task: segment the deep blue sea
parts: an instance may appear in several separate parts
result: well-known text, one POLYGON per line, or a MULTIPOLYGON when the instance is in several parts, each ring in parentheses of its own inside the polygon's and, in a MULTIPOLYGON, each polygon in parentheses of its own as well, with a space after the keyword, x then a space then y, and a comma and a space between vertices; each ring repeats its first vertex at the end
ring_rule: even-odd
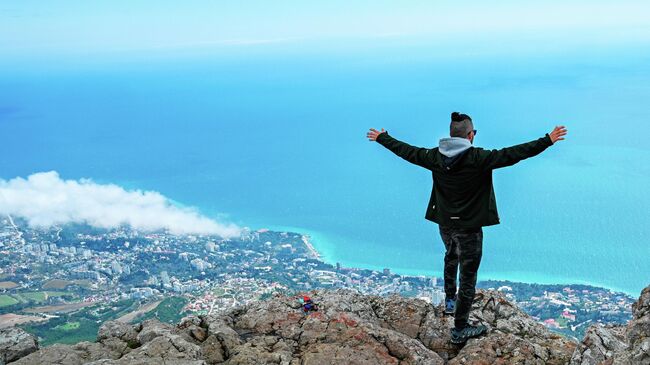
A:
POLYGON ((471 115, 479 132, 474 144, 486 148, 499 148, 539 138, 559 123, 568 126, 568 137, 539 156, 494 172, 495 189, 502 224, 484 229, 484 254, 478 278, 550 283, 588 283, 625 291, 635 296, 650 283, 650 108, 650 52, 636 47, 552 53, 547 55, 486 53, 442 56, 429 47, 348 49, 341 53, 330 50, 288 50, 269 47, 254 51, 198 53, 182 57, 113 55, 106 58, 0 63, 0 178, 6 179, 54 169, 67 179, 90 178, 97 182, 118 184, 129 189, 155 190, 181 204, 198 207, 203 214, 254 228, 292 229, 312 234, 315 245, 327 262, 412 274, 441 275, 444 249, 436 225, 423 219, 432 183, 429 172, 404 161, 364 137, 369 127, 387 129, 394 137, 418 146, 433 146, 448 133, 449 114, 455 110, 471 115))

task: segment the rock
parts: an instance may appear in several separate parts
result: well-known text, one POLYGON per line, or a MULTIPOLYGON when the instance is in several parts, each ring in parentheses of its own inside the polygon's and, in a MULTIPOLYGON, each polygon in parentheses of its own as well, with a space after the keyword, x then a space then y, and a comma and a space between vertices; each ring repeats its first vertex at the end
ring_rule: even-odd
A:
MULTIPOLYGON (((211 340, 210 343, 218 342, 221 345, 214 351, 207 350, 212 353, 221 352, 224 358, 227 358, 231 356, 231 350, 243 342, 238 333, 232 328, 234 325, 232 318, 226 315, 215 317, 210 316, 203 318, 202 327, 207 327, 208 334, 209 338, 205 341, 211 340)), ((203 344, 204 350, 207 344, 203 344)))
POLYGON ((107 321, 102 324, 98 331, 97 340, 100 341, 110 338, 117 338, 127 343, 133 343, 137 341, 138 332, 132 325, 125 323, 117 321, 107 321))
POLYGON ((615 360, 623 362, 630 361, 635 364, 650 364, 650 286, 647 286, 642 292, 637 302, 633 304, 633 319, 627 324, 625 334, 629 347, 628 352, 619 356, 615 356, 615 360))
POLYGON ((549 331, 546 327, 532 319, 529 315, 507 300, 503 294, 497 291, 488 291, 480 290, 477 291, 470 316, 470 321, 485 325, 488 329, 488 334, 478 339, 470 339, 450 363, 460 363, 463 359, 478 358, 492 359, 507 363, 528 363, 535 364, 540 362, 544 364, 568 364, 578 344, 571 340, 549 331))
POLYGON ((159 358, 147 358, 145 359, 134 359, 126 360, 122 359, 118 360, 107 360, 109 359, 94 361, 85 365, 206 365, 205 361, 201 360, 185 360, 179 359, 163 360, 159 358))
POLYGON ((36 338, 32 335, 17 327, 11 327, 0 330, 0 364, 5 364, 7 363, 28 355, 38 350, 38 346, 36 338))
POLYGON ((115 338, 107 338, 104 343, 94 342, 81 342, 71 346, 57 344, 40 350, 17 361, 11 364, 40 364, 47 365, 51 364, 62 365, 68 365, 83 364, 104 359, 115 360, 120 358, 130 350, 125 342, 115 338))
POLYGON ((81 365, 85 362, 80 353, 74 350, 72 346, 66 345, 56 344, 45 348, 44 348, 25 357, 21 358, 15 362, 11 363, 13 365, 33 365, 37 364, 42 365, 81 365))
POLYGON ((454 325, 452 316, 444 316, 441 308, 434 308, 434 310, 428 312, 422 324, 418 338, 425 346, 438 354, 442 359, 447 360, 457 355, 459 347, 450 343, 451 336, 450 334, 450 330, 454 325))
POLYGON ((84 363, 102 359, 118 359, 130 351, 126 343, 117 338, 110 338, 105 339, 105 343, 92 342, 82 342, 74 345, 70 348, 82 359, 84 363))
POLYGON ((201 348, 205 361, 209 364, 217 364, 223 362, 227 357, 226 350, 216 335, 211 335, 201 344, 201 348))
POLYGON ((167 324, 161 322, 156 319, 150 319, 142 322, 140 330, 136 337, 137 342, 140 344, 145 344, 153 339, 164 335, 171 334, 173 327, 167 324))
POLYGON ((633 304, 633 319, 625 326, 604 326, 599 324, 593 325, 589 328, 583 340, 576 349, 571 360, 571 365, 594 365, 598 364, 617 365, 650 365, 650 286, 647 286, 642 292, 637 302, 633 304))
POLYGON ((276 347, 280 339, 270 336, 260 336, 231 350, 231 357, 224 363, 231 365, 243 365, 266 364, 288 364, 292 358, 292 353, 289 347, 280 345, 276 347))
POLYGON ((194 326, 194 327, 188 329, 188 332, 190 336, 194 339, 199 342, 202 342, 206 340, 208 336, 208 331, 200 327, 198 327, 194 326))
MULTIPOLYGON (((625 326, 592 325, 580 344, 551 332, 506 299, 500 292, 477 290, 469 321, 489 328, 487 335, 467 341, 465 345, 458 346, 450 344, 450 331, 453 326, 453 316, 444 316, 442 306, 433 306, 420 300, 395 296, 384 297, 361 294, 350 289, 314 290, 308 293, 319 306, 319 311, 305 314, 295 297, 277 295, 267 301, 256 301, 215 315, 186 317, 175 327, 152 319, 135 326, 116 322, 106 322, 99 330, 96 342, 83 342, 72 346, 56 345, 39 350, 18 359, 14 364, 72 365, 86 363, 95 365, 160 364, 194 365, 203 364, 251 365, 257 364, 299 365, 356 364, 436 365, 449 364, 522 364, 623 365, 650 364, 650 287, 645 289, 634 307, 634 318, 625 326)), ((9 339, 20 337, 5 335, 0 341, 7 349, 22 341, 9 339)), ((32 337, 32 352, 36 345, 32 337)))
POLYGON ((197 345, 189 342, 179 335, 169 334, 165 334, 156 337, 147 342, 142 346, 130 352, 120 359, 124 360, 133 361, 141 359, 156 358, 167 361, 170 359, 195 360, 200 360, 202 356, 201 348, 197 345))
POLYGON ((409 299, 399 298, 388 299, 370 296, 366 297, 350 290, 336 290, 331 292, 313 291, 310 295, 322 310, 305 315, 301 311, 300 306, 294 298, 281 297, 271 301, 254 303, 233 321, 235 330, 244 338, 251 338, 243 344, 232 349, 232 355, 226 364, 245 364, 266 363, 271 364, 288 363, 297 357, 302 359, 302 364, 443 364, 442 359, 434 352, 428 349, 414 337, 419 333, 420 323, 427 311, 425 302, 409 303, 409 299), (284 350, 279 353, 274 348, 279 342, 284 350), (400 330, 409 333, 412 337, 402 334, 400 330), (394 318, 398 322, 394 324, 390 323, 394 318), (273 339, 277 335, 281 339, 273 339))
POLYGON ((599 323, 588 328, 584 338, 575 350, 570 363, 572 365, 591 365, 600 364, 613 357, 614 353, 625 350, 627 346, 625 342, 623 333, 624 327, 620 326, 604 326, 599 323))
POLYGON ((393 295, 387 298, 373 297, 371 303, 374 313, 382 327, 389 328, 404 334, 412 338, 417 338, 423 321, 426 317, 428 312, 434 308, 422 300, 408 299, 397 295, 393 295))

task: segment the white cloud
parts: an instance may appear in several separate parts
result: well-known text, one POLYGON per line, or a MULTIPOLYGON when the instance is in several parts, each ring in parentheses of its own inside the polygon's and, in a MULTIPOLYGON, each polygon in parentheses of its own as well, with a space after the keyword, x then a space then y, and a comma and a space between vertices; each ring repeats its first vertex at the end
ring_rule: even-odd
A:
POLYGON ((221 223, 201 215, 195 209, 178 207, 172 204, 169 199, 155 191, 128 191, 121 187, 113 184, 98 184, 88 179, 72 180, 64 180, 54 171, 31 174, 27 179, 19 177, 8 180, 0 180, 0 214, 8 214, 24 218, 33 226, 46 226, 69 223, 85 223, 98 228, 112 228, 127 224, 137 230, 150 231, 168 229, 171 233, 180 234, 190 233, 218 235, 224 237, 232 237, 240 234, 240 228, 233 224, 221 223))

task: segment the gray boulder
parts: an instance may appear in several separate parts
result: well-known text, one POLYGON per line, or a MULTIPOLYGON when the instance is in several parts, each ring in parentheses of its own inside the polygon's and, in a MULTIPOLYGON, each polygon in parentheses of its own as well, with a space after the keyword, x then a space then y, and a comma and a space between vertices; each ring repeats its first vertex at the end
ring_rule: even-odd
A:
POLYGON ((613 357, 615 353, 619 353, 627 348, 624 335, 624 326, 606 326, 599 324, 589 326, 584 338, 575 350, 571 360, 571 365, 591 365, 600 364, 613 357))
POLYGON ((36 338, 32 335, 17 327, 9 327, 11 328, 0 329, 0 365, 2 365, 28 355, 38 350, 38 346, 36 338))
POLYGON ((88 362, 81 356, 82 354, 68 345, 56 344, 42 349, 41 349, 10 364, 14 365, 34 365, 38 364, 49 365, 80 365, 88 362))
POLYGON ((140 344, 145 344, 150 341, 157 337, 170 334, 173 330, 173 326, 161 322, 156 319, 150 319, 142 322, 141 327, 136 337, 137 342, 140 344))
POLYGON ((117 321, 107 321, 102 324, 98 331, 97 340, 101 342, 102 341, 111 338, 116 338, 121 340, 127 343, 133 343, 137 342, 137 338, 138 332, 134 326, 130 324, 117 321))

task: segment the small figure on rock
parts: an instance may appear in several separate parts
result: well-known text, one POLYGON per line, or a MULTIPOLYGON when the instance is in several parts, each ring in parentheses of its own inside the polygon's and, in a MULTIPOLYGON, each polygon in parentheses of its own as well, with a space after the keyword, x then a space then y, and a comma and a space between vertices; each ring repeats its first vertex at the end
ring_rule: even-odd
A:
POLYGON ((307 314, 312 311, 318 311, 318 307, 316 303, 314 303, 310 297, 305 295, 301 298, 298 298, 302 305, 303 311, 303 312, 307 314))

